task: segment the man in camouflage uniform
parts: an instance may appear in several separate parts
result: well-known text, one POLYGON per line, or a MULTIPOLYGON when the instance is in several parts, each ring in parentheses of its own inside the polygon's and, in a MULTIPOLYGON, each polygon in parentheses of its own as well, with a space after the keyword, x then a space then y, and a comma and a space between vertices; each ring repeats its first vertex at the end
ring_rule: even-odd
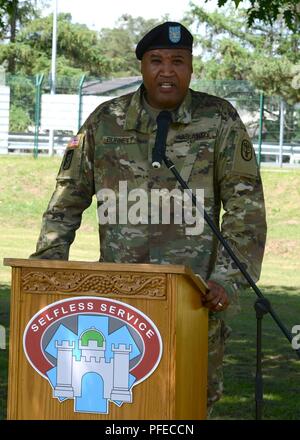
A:
MULTIPOLYGON (((75 232, 80 226, 82 213, 91 203, 93 195, 97 194, 99 211, 105 201, 99 196, 103 188, 111 189, 118 196, 121 182, 126 182, 128 191, 142 189, 148 194, 154 189, 173 190, 177 185, 173 176, 165 166, 155 170, 150 164, 157 131, 156 117, 161 110, 169 110, 172 114, 172 122, 168 131, 166 152, 193 191, 200 188, 204 189, 204 206, 209 216, 219 225, 220 207, 224 209, 221 228, 223 234, 255 280, 259 277, 265 242, 266 226, 262 184, 252 145, 245 128, 234 108, 225 100, 189 89, 192 70, 192 37, 188 30, 180 24, 167 22, 153 29, 137 44, 136 55, 141 61, 143 84, 136 92, 114 99, 99 106, 89 117, 76 137, 70 141, 57 177, 57 186, 43 218, 43 224, 36 251, 30 258, 68 259, 69 248, 75 237, 75 232)), ((101 261, 120 263, 186 264, 208 282, 209 290, 205 303, 210 312, 209 327, 209 366, 208 407, 219 399, 222 393, 222 364, 225 340, 228 335, 228 328, 224 322, 224 310, 237 304, 237 291, 245 282, 238 270, 206 224, 201 235, 187 235, 185 223, 153 224, 149 218, 143 218, 139 224, 131 224, 124 213, 119 213, 116 224, 99 224, 101 261)))

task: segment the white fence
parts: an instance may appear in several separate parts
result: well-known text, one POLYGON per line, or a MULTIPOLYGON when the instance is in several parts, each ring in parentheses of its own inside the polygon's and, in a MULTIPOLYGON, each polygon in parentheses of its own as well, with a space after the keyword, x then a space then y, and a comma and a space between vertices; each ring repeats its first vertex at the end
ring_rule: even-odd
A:
MULTIPOLYGON (((22 155, 23 154, 33 154, 34 150, 34 140, 35 138, 33 134, 9 134, 7 145, 3 150, 0 143, 0 154, 5 154, 5 153, 22 155)), ((53 148, 50 144, 51 139, 48 135, 40 134, 38 140, 38 154, 45 155, 53 155, 51 154, 62 156, 64 152, 66 146, 71 137, 72 136, 55 136, 53 148)))
MULTIPOLYGON (((261 149, 261 155, 264 156, 264 162, 274 162, 279 165, 282 161, 287 162, 292 164, 296 164, 300 162, 300 145, 298 146, 287 145, 283 145, 281 149, 279 145, 269 144, 262 144, 261 149)), ((253 144, 256 155, 258 156, 259 151, 258 144, 253 144)))
MULTIPOLYGON (((300 163, 300 146, 284 145, 281 150, 279 145, 266 144, 262 144, 261 151, 261 155, 264 156, 264 162, 271 163, 280 164, 280 159, 284 162, 292 164, 296 164, 300 163)), ((0 154, 10 153, 11 154, 33 154, 34 150, 34 134, 9 134, 7 143, 5 144, 0 143, 0 154)), ((38 150, 38 154, 45 155, 51 155, 53 151, 53 154, 61 156, 63 155, 65 148, 71 136, 54 136, 54 141, 53 150, 50 144, 51 138, 45 134, 39 134, 38 150)), ((254 143, 254 147, 257 157, 258 155, 258 145, 254 143)))
MULTIPOLYGON (((77 132, 79 123, 78 118, 80 108, 81 115, 81 123, 84 122, 88 115, 100 104, 112 98, 111 96, 99 96, 87 95, 83 96, 80 103, 78 95, 55 95, 43 94, 41 105, 41 120, 40 133, 38 137, 38 155, 62 155, 71 136, 77 132), (59 131, 66 134, 58 135, 59 131)), ((0 154, 33 154, 35 142, 34 134, 21 133, 19 134, 9 133, 9 116, 10 94, 9 87, 4 86, 0 86, 0 154)), ((300 164, 300 145, 284 145, 263 143, 261 147, 261 163, 272 163, 276 165, 282 165, 282 163, 296 164, 300 164)), ((254 144, 256 155, 258 155, 258 145, 254 144)))

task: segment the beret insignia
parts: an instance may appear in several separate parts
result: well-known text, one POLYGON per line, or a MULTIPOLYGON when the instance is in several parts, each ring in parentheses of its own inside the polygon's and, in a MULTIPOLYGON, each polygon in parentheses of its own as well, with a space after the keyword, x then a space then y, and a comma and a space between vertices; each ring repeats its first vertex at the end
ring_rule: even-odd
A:
POLYGON ((181 30, 180 26, 169 26, 169 40, 173 43, 175 44, 179 42, 181 38, 181 30))

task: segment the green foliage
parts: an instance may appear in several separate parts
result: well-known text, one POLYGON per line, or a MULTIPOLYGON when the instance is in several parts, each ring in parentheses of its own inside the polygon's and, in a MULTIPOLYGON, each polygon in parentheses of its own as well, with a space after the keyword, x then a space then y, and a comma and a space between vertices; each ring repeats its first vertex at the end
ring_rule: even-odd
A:
MULTIPOLYGON (((290 31, 284 24, 284 20, 279 20, 263 25, 255 19, 249 29, 247 11, 239 8, 238 13, 234 9, 225 7, 224 12, 207 12, 201 7, 191 4, 189 15, 182 21, 187 25, 198 24, 200 28, 198 33, 194 31, 197 50, 194 59, 194 76, 198 79, 219 81, 226 80, 250 81, 257 89, 261 90, 267 95, 280 95, 291 105, 300 102, 300 33, 290 31)), ((122 15, 113 29, 106 28, 98 32, 89 29, 84 25, 72 23, 70 14, 63 13, 58 15, 57 56, 56 64, 58 93, 76 92, 79 80, 83 76, 99 78, 140 75, 140 67, 135 55, 135 46, 140 39, 149 29, 158 24, 159 20, 154 19, 146 20, 141 17, 134 18, 127 14, 122 15), (70 88, 68 82, 72 83, 70 88)), ((52 36, 52 15, 41 17, 39 11, 32 8, 33 1, 11 0, 7 2, 0 0, 0 11, 4 4, 13 4, 17 14, 14 18, 18 24, 15 38, 8 43, 0 44, 0 62, 9 72, 16 72, 25 77, 43 73, 45 78, 44 83, 44 91, 49 91, 48 80, 51 68, 52 36)), ((24 109, 22 121, 26 120, 24 113, 28 112, 30 119, 34 119, 34 92, 28 88, 26 78, 23 86, 14 84, 12 90, 12 103, 24 109)), ((6 10, 3 18, 7 27, 5 34, 9 35, 10 15, 13 10, 6 10)), ((42 4, 46 0, 39 0, 38 5, 42 4)), ((291 126, 296 124, 291 119, 291 126)), ((163 16, 162 20, 169 19, 163 16)))
MULTIPOLYGON (((89 29, 85 25, 75 24, 72 23, 70 14, 59 14, 58 19, 57 52, 57 75, 70 75, 77 74, 78 76, 86 72, 92 75, 105 76, 111 71, 111 60, 104 56, 99 38, 96 32, 89 29)), ((0 63, 2 63, 10 57, 14 57, 17 72, 27 75, 42 73, 48 74, 51 67, 52 35, 52 15, 49 16, 33 20, 22 27, 17 36, 16 43, 12 43, 0 46, 0 63)))
MULTIPOLYGON (((300 22, 300 6, 298 0, 247 0, 248 5, 250 1, 250 7, 247 8, 248 25, 252 26, 257 19, 269 25, 274 23, 280 18, 284 20, 286 26, 293 31, 298 31, 300 22)), ((246 2, 243 0, 231 0, 235 5, 236 9, 241 4, 246 2)), ((222 7, 230 0, 218 0, 218 6, 222 7)), ((211 0, 205 0, 206 3, 211 0)))
POLYGON ((0 38, 11 38, 11 26, 16 27, 18 23, 20 25, 25 23, 36 15, 34 4, 33 0, 0 0, 0 38))
POLYGON ((34 101, 35 87, 33 78, 22 76, 18 76, 12 75, 7 77, 7 82, 10 87, 11 100, 15 106, 20 106, 29 109, 31 112, 34 111, 34 101))
POLYGON ((10 125, 9 130, 10 128, 10 132, 25 132, 28 130, 28 126, 33 123, 29 115, 28 111, 20 107, 15 106, 17 105, 12 105, 10 109, 10 120, 9 118, 10 125))
MULTIPOLYGON (((116 76, 133 75, 139 75, 139 65, 134 52, 135 44, 147 30, 157 24, 158 20, 144 20, 141 16, 135 19, 128 15, 123 15, 114 29, 104 29, 99 33, 90 29, 85 25, 72 23, 70 14, 62 13, 58 15, 57 34, 57 66, 56 70, 58 76, 75 76, 79 77, 83 74, 98 77, 106 77, 112 74, 116 76)), ((20 28, 15 41, 8 44, 0 44, 0 64, 6 64, 8 71, 10 66, 9 60, 14 60, 14 69, 25 76, 40 73, 48 74, 51 68, 52 36, 53 17, 50 15, 46 17, 39 17, 28 22, 20 28)))
POLYGON ((113 60, 113 69, 114 73, 118 73, 118 76, 122 76, 139 75, 139 65, 134 53, 134 44, 132 38, 126 30, 121 28, 115 28, 113 29, 103 29, 101 32, 101 40, 104 50, 106 57, 113 60))
MULTIPOLYGON (((62 13, 58 15, 57 56, 57 75, 69 75, 86 73, 92 76, 102 77, 114 73, 126 72, 130 74, 139 74, 139 66, 134 53, 135 44, 147 30, 157 24, 158 20, 144 20, 141 16, 135 19, 128 15, 123 15, 114 29, 104 29, 99 33, 89 29, 84 25, 71 23, 71 14, 62 13)), ((27 23, 18 33, 16 43, 0 47, 0 63, 14 56, 18 71, 25 74, 42 73, 49 72, 50 68, 52 45, 52 15, 46 17, 40 17, 27 23)))
POLYGON ((199 26, 205 24, 205 31, 198 34, 196 38, 196 43, 201 52, 201 62, 198 62, 196 71, 200 78, 219 80, 249 80, 260 90, 264 91, 268 95, 280 95, 290 104, 299 102, 300 96, 300 34, 295 33, 286 28, 281 20, 271 25, 261 25, 254 23, 250 29, 247 23, 246 10, 235 11, 230 8, 225 9, 223 13, 215 11, 210 13, 194 4, 191 8, 189 15, 190 24, 196 22, 199 26))
POLYGON ((10 113, 10 131, 15 132, 24 132, 28 131, 28 127, 34 124, 35 102, 35 89, 33 79, 28 77, 20 76, 7 76, 7 82, 10 87, 11 100, 10 113))
POLYGON ((114 62, 113 67, 113 72, 114 76, 121 76, 140 75, 140 67, 135 55, 135 46, 145 33, 159 23, 159 21, 155 19, 146 20, 141 17, 134 18, 128 14, 124 14, 119 19, 116 27, 112 29, 106 28, 101 30, 100 35, 101 43, 104 49, 105 55, 114 62))
POLYGON ((213 60, 208 65, 209 73, 209 77, 213 80, 224 79, 237 80, 241 80, 245 79, 245 71, 248 71, 250 67, 250 60, 247 56, 248 52, 247 49, 242 46, 236 41, 225 37, 218 42, 218 57, 213 60))
POLYGON ((260 55, 254 60, 249 74, 249 78, 255 86, 259 89, 267 91, 268 95, 280 95, 284 97, 287 102, 292 104, 298 102, 300 98, 300 87, 296 88, 291 85, 294 77, 293 72, 293 65, 286 57, 274 58, 269 58, 266 63, 266 60, 264 56, 260 55))

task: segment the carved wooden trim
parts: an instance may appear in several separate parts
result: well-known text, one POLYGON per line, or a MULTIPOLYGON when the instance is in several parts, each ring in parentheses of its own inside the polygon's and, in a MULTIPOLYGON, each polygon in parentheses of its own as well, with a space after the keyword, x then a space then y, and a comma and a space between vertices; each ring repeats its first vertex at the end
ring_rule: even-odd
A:
POLYGON ((117 296, 130 297, 135 296, 148 298, 151 297, 161 299, 166 298, 166 274, 134 273, 115 272, 95 273, 89 273, 77 271, 44 270, 43 271, 28 269, 23 269, 21 279, 23 292, 28 293, 42 293, 46 294, 59 293, 68 293, 96 294, 117 296))

